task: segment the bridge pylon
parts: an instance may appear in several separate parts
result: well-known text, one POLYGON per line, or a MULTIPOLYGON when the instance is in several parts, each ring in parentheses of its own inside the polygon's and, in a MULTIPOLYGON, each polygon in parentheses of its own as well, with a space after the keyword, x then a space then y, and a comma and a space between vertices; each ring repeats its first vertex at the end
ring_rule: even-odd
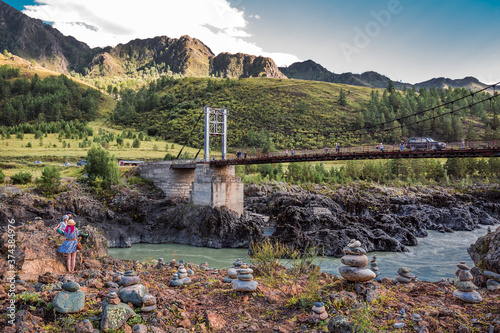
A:
POLYGON ((225 107, 221 109, 219 108, 210 108, 209 106, 205 106, 204 110, 205 116, 204 135, 205 133, 204 152, 204 159, 207 163, 210 159, 210 136, 220 136, 222 139, 222 159, 227 159, 227 121, 228 111, 225 107))

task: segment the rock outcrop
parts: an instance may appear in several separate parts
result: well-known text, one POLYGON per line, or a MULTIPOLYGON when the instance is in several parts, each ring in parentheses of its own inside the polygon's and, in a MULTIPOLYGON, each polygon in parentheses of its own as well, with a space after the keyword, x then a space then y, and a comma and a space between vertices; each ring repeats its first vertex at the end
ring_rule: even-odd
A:
POLYGON ((496 230, 488 233, 484 236, 477 239, 477 241, 468 248, 468 252, 476 266, 482 269, 494 272, 495 273, 500 274, 500 227, 497 227, 496 230))
MULTIPOLYGON (((37 220, 33 222, 24 224, 15 228, 15 246, 14 255, 16 259, 16 268, 21 274, 22 279, 33 280, 39 275, 48 272, 59 274, 66 273, 66 257, 57 250, 66 238, 59 234, 52 228, 46 227, 43 220, 37 220)), ((90 236, 82 241, 82 249, 77 256, 77 268, 81 269, 88 266, 94 266, 100 262, 96 260, 107 255, 107 241, 94 227, 86 226, 82 230, 90 236)), ((9 233, 3 233, 0 239, 0 253, 5 254, 9 252, 9 233)), ((7 263, 3 257, 0 261, 0 276, 3 276, 7 270, 7 263)))

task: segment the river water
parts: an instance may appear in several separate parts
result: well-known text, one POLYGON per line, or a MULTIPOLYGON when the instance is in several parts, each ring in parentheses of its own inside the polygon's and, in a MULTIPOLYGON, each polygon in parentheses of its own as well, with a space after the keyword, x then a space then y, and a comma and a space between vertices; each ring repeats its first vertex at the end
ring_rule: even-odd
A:
MULTIPOLYGON (((374 252, 366 254, 371 259, 373 254, 377 254, 377 263, 381 273, 380 277, 395 278, 397 269, 404 266, 411 268, 412 272, 417 275, 420 280, 438 281, 442 278, 454 278, 454 272, 458 263, 463 260, 470 268, 474 265, 467 251, 469 246, 486 233, 486 227, 472 231, 457 231, 453 233, 441 233, 434 231, 428 231, 428 237, 418 239, 418 246, 408 247, 411 251, 404 253, 382 252, 374 252)), ((215 249, 175 244, 135 244, 130 248, 110 248, 108 254, 116 258, 144 261, 151 259, 156 260, 161 257, 167 262, 174 258, 177 260, 182 259, 186 262, 198 263, 207 262, 212 267, 223 269, 229 268, 234 260, 238 258, 248 262, 247 249, 215 249)), ((338 267, 342 266, 339 258, 326 257, 317 261, 322 270, 339 276, 338 267)))

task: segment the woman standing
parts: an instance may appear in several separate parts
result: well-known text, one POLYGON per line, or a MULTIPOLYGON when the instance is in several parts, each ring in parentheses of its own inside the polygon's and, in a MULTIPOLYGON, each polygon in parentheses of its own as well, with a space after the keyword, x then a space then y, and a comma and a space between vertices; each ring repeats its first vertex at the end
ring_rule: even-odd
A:
POLYGON ((76 262, 76 255, 78 240, 79 231, 75 226, 75 221, 71 218, 67 223, 67 225, 63 233, 66 238, 66 240, 59 248, 58 252, 68 254, 67 260, 67 264, 68 272, 73 273, 75 268, 76 262))

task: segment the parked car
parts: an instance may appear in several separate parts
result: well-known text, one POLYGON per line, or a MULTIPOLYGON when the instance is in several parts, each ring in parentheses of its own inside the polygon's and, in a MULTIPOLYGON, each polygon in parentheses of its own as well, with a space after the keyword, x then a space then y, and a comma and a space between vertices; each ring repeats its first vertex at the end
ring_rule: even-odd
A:
POLYGON ((426 137, 412 137, 407 140, 406 144, 406 148, 412 150, 410 151, 421 150, 428 150, 445 149, 446 147, 446 143, 442 142, 435 141, 434 139, 426 137))
POLYGON ((87 161, 83 159, 84 160, 79 160, 81 161, 77 162, 77 166, 83 166, 87 164, 87 161))

